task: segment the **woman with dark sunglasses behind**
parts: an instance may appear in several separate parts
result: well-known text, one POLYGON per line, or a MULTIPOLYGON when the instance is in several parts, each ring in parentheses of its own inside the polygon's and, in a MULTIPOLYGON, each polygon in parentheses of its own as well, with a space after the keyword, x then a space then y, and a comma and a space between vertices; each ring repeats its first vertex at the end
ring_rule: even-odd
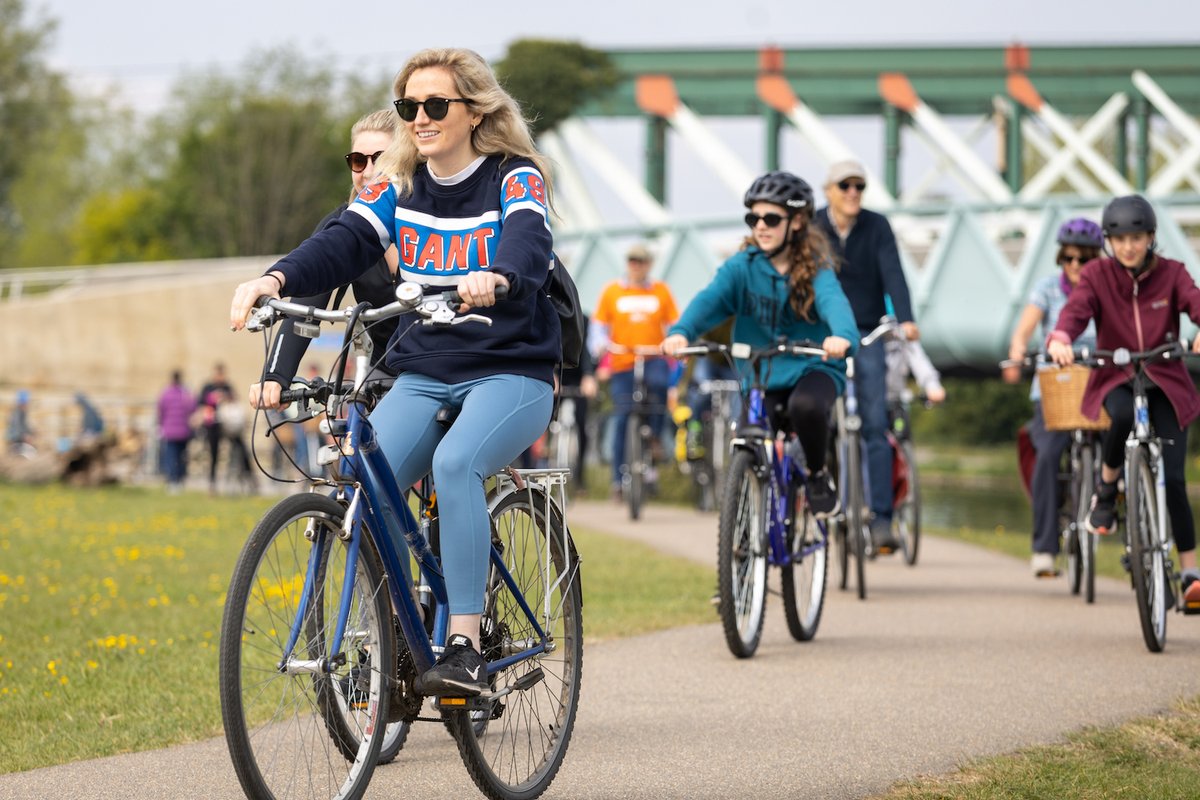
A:
MULTIPOLYGON (((1079 283, 1083 265, 1099 256, 1103 243, 1103 233, 1097 223, 1082 217, 1064 222, 1058 229, 1056 262, 1061 269, 1058 273, 1047 276, 1035 284, 1011 337, 1009 359, 1018 362, 1024 358, 1029 339, 1040 326, 1040 342, 1055 328, 1058 317, 1073 289, 1079 283)), ((1031 569, 1036 578, 1055 577, 1058 573, 1055 562, 1060 548, 1058 481, 1060 460, 1071 440, 1070 431, 1047 431, 1043 415, 1039 383, 1035 377, 1030 393, 1034 413, 1026 428, 1035 452, 1034 469, 1029 481, 1033 512, 1031 569)), ((1086 330, 1076 344, 1095 348, 1095 326, 1089 322, 1086 330)), ((1020 367, 1011 367, 1004 373, 1005 380, 1013 384, 1020 379, 1020 367)))
POLYGON ((551 417, 553 373, 562 351, 559 319, 544 291, 552 256, 547 171, 516 101, 502 89, 488 64, 476 52, 460 49, 429 49, 413 55, 393 82, 402 129, 378 161, 380 180, 366 187, 340 217, 275 264, 264 276, 237 286, 231 305, 231 326, 240 330, 258 297, 327 291, 362 275, 395 243, 399 252, 399 279, 423 284, 436 292, 454 289, 468 307, 484 308, 493 325, 465 324, 442 329, 419 325, 415 314, 402 315, 383 362, 399 377, 371 415, 377 439, 401 487, 410 485, 432 470, 441 501, 441 552, 451 615, 446 649, 432 668, 419 677, 417 689, 426 696, 473 696, 487 689, 487 665, 477 650, 491 534, 482 480, 513 461, 545 431, 551 417), (448 431, 435 419, 442 406, 459 412, 448 431), (497 304, 496 288, 507 288, 507 297, 497 304))
MULTIPOLYGON (((378 159, 391 143, 400 123, 392 109, 383 109, 363 116, 352 127, 350 133, 351 152, 344 157, 351 172, 352 186, 348 200, 323 218, 314 231, 319 232, 339 217, 355 199, 369 181, 376 176, 378 159)), ((250 386, 249 399, 252 407, 278 409, 281 390, 292 382, 311 340, 294 332, 294 319, 288 318, 282 323, 267 362, 265 384, 255 383, 250 386)), ((394 301, 395 277, 398 261, 397 250, 393 244, 373 266, 350 283, 356 302, 368 302, 375 308, 394 301)), ((373 345, 373 365, 381 362, 397 323, 395 319, 387 319, 373 325, 367 330, 373 345)), ((336 293, 339 302, 345 290, 344 284, 339 289, 305 297, 292 297, 294 302, 319 308, 328 308, 336 293)))
POLYGON ((822 232, 812 224, 814 193, 807 182, 788 172, 770 172, 756 179, 744 196, 750 235, 743 241, 741 249, 724 263, 711 283, 697 294, 662 343, 662 352, 671 355, 730 316, 734 316, 733 341, 759 348, 783 339, 820 341, 827 357, 781 356, 772 362, 765 399, 774 419, 782 417, 799 438, 809 470, 808 501, 815 515, 825 517, 838 511, 837 491, 825 463, 830 413, 846 382, 845 357, 857 350, 858 334, 853 312, 836 276, 829 243, 822 232))

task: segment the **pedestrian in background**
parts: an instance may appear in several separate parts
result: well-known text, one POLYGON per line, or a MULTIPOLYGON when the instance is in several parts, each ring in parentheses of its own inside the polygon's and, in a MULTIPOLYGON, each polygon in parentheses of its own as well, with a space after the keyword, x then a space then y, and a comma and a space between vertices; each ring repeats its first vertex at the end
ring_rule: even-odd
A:
POLYGON ((187 446, 192 436, 191 418, 196 409, 196 401, 191 392, 183 386, 181 372, 177 370, 172 373, 170 383, 159 396, 157 407, 157 428, 162 450, 162 467, 166 477, 168 492, 177 493, 183 488, 187 471, 187 446))

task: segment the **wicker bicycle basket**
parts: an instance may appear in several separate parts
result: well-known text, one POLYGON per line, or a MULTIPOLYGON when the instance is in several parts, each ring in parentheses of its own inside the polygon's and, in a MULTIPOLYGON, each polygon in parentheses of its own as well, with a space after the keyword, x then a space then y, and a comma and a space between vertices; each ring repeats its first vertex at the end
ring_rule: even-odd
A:
POLYGON ((1081 407, 1090 369, 1079 364, 1061 368, 1046 368, 1037 373, 1041 394, 1041 404, 1045 425, 1048 430, 1060 431, 1080 429, 1085 430, 1105 430, 1112 424, 1108 413, 1101 407, 1099 420, 1090 420, 1082 414, 1081 407))

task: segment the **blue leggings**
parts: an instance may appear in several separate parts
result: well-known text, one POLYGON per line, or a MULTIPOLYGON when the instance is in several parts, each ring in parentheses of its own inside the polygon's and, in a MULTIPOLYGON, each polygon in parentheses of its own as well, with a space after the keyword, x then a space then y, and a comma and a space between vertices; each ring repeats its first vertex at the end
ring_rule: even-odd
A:
POLYGON ((403 373, 370 416, 381 447, 402 490, 432 471, 439 498, 441 556, 451 614, 482 614, 490 544, 490 526, 483 484, 484 479, 514 461, 547 429, 552 409, 552 386, 542 381, 517 375, 496 375, 456 384, 446 384, 416 373, 403 373), (458 416, 448 431, 436 421, 436 414, 442 406, 458 410, 458 416))

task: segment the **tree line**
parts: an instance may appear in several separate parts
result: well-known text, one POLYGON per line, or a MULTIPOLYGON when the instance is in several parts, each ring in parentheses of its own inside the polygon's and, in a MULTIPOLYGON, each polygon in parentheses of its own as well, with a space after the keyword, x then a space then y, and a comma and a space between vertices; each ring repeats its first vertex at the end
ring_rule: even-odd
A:
MULTIPOLYGON (((66 77, 50 67, 46 58, 57 26, 53 19, 30 19, 25 0, 0 0, 0 183, 0 268, 29 267, 264 255, 287 252, 309 235, 319 220, 346 197, 350 182, 342 156, 348 149, 350 125, 363 114, 390 105, 393 73, 368 77, 339 73, 330 65, 291 47, 254 52, 228 73, 214 68, 184 74, 174 85, 165 108, 145 120, 108 98, 74 94, 66 77)), ((586 101, 612 89, 617 74, 605 54, 573 42, 525 39, 512 42, 495 69, 539 132, 551 129, 586 101)))

